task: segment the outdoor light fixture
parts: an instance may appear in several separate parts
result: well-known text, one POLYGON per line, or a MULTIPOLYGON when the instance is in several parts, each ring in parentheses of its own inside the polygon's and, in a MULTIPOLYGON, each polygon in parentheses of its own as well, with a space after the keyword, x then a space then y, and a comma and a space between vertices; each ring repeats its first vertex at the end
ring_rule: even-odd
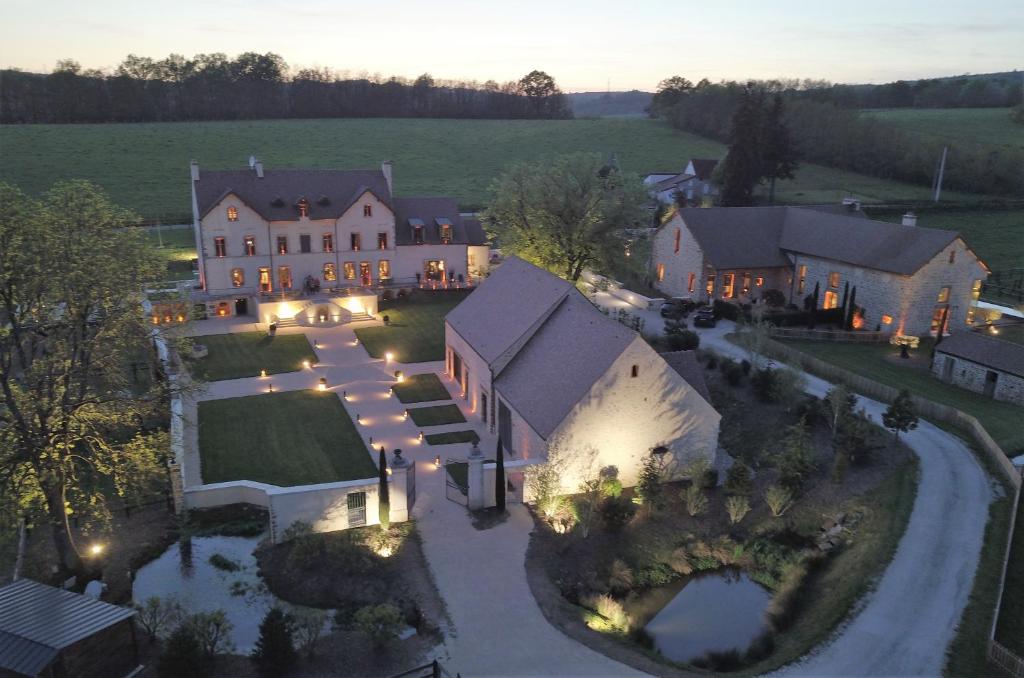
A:
POLYGON ((303 368, 308 369, 310 369, 311 365, 309 360, 303 360, 302 363, 303 368))
POLYGON ((269 393, 273 393, 274 392, 274 388, 272 383, 268 383, 268 391, 269 393))
POLYGON ((318 385, 318 390, 322 391, 326 391, 327 387, 327 382, 326 377, 320 377, 318 385))
POLYGON ((343 390, 343 399, 346 401, 350 400, 347 394, 347 390, 343 390))
POLYGON ((355 418, 357 423, 361 423, 361 415, 357 413, 355 418))
POLYGON ((404 375, 402 371, 400 370, 396 370, 394 374, 395 377, 398 383, 402 383, 404 380, 404 375))
POLYGON ((97 543, 91 546, 89 550, 91 555, 96 556, 100 555, 103 551, 105 547, 101 544, 97 543))
POLYGON ((373 436, 370 436, 368 441, 371 446, 372 446, 373 442, 373 436))
POLYGON ((402 418, 403 421, 407 419, 409 415, 408 411, 407 409, 403 411, 402 418))
POLYGON ((389 387, 388 394, 388 396, 393 396, 394 394, 394 389, 393 387, 389 387))
POLYGON ((435 456, 434 462, 435 468, 439 468, 441 464, 441 459, 439 454, 435 456))
POLYGON ((418 439, 421 443, 422 442, 424 438, 424 434, 423 431, 420 431, 418 435, 418 439))
POLYGON ((315 349, 320 347, 319 344, 318 340, 315 339, 313 343, 313 345, 315 349))
POLYGON ((261 378, 265 378, 267 377, 267 373, 266 369, 261 369, 260 372, 260 376, 261 378))
POLYGON ((393 353, 389 351, 385 353, 385 358, 387 363, 391 363, 393 361, 394 357, 393 353))
POLYGON ((353 341, 353 346, 358 346, 359 342, 359 340, 357 336, 353 341))

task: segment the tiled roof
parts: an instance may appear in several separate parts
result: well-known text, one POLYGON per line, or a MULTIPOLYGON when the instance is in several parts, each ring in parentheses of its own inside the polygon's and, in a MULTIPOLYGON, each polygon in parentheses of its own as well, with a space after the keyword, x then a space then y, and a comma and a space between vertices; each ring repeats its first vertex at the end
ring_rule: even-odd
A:
POLYGON ((135 615, 135 611, 25 579, 0 587, 0 668, 35 675, 51 662, 60 650, 135 615), (27 672, 25 667, 36 667, 27 672))
POLYGON ((767 268, 787 266, 791 263, 779 247, 785 216, 785 207, 753 208, 681 208, 678 213, 699 244, 704 254, 716 269, 767 268))
POLYGON ((704 374, 704 370, 697 360, 696 351, 677 351, 660 354, 667 364, 671 367, 710 404, 711 398, 704 374))
POLYGON ((497 378, 494 386, 502 396, 530 425, 541 437, 547 439, 638 335, 620 323, 602 314, 574 288, 497 378))
POLYGON ((309 201, 309 219, 337 219, 368 190, 390 207, 391 197, 386 180, 381 170, 323 170, 297 169, 266 169, 261 179, 252 169, 240 170, 202 170, 198 181, 194 182, 200 219, 229 194, 234 194, 267 221, 297 221, 299 217, 297 205, 301 197, 309 201))
POLYGON ((477 245, 486 244, 486 238, 477 220, 464 219, 460 216, 456 201, 450 198, 440 197, 415 197, 393 199, 395 213, 396 245, 409 245, 416 244, 413 234, 413 225, 423 225, 423 244, 440 244, 440 225, 446 223, 452 225, 452 236, 451 243, 477 245))
POLYGON ((531 330, 535 331, 538 324, 573 288, 569 283, 516 257, 510 257, 491 271, 489 276, 463 301, 446 315, 445 321, 491 366, 517 343, 529 338, 526 334, 531 330))
POLYGON ((936 353, 943 353, 970 361, 992 369, 1014 375, 1024 377, 1024 345, 999 339, 980 332, 963 331, 955 332, 944 338, 935 349, 936 353))

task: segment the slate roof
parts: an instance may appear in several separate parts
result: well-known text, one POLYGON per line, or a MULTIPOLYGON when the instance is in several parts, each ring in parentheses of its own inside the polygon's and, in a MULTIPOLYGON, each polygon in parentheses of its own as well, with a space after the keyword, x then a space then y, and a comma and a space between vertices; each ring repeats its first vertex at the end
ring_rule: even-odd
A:
POLYGON ((688 350, 663 353, 661 355, 668 365, 672 368, 709 403, 711 403, 711 397, 704 374, 705 370, 697 360, 696 351, 688 350))
POLYGON ((659 192, 670 189, 687 180, 693 177, 693 175, 683 172, 662 180, 654 184, 655 189, 659 192))
POLYGON ((935 349, 936 353, 943 353, 979 364, 997 371, 1024 377, 1024 345, 999 339, 980 332, 962 331, 946 336, 935 349))
POLYGON ((569 282, 513 256, 508 258, 493 270, 487 278, 463 301, 446 315, 445 320, 488 364, 492 364, 517 342, 564 298, 572 288, 569 282))
POLYGON ((309 201, 309 219, 337 219, 368 190, 390 207, 392 197, 382 170, 322 170, 300 169, 265 169, 262 179, 251 169, 237 170, 202 170, 198 181, 194 182, 200 218, 202 218, 225 197, 232 193, 268 221, 296 221, 300 218, 296 204, 303 196, 309 201))
POLYGON ((604 315, 573 288, 556 309, 496 379, 495 387, 502 396, 531 426, 541 437, 547 439, 572 410, 587 394, 599 378, 605 374, 614 362, 638 335, 620 323, 604 315))
POLYGON ((441 244, 440 235, 440 224, 445 223, 452 224, 452 244, 486 245, 486 237, 476 219, 464 219, 460 216, 456 201, 452 198, 438 197, 414 197, 412 198, 397 198, 393 200, 395 216, 396 245, 415 245, 413 234, 413 223, 422 223, 424 230, 423 244, 441 244))
POLYGON ((720 269, 778 267, 791 265, 784 252, 789 252, 838 261, 862 267, 911 276, 960 235, 956 232, 875 221, 856 214, 837 214, 817 208, 777 207, 716 208, 679 210, 679 214, 713 266, 720 269))
POLYGON ((0 668, 34 676, 48 666, 61 650, 135 615, 135 611, 25 579, 0 587, 0 668))
POLYGON ((713 172, 718 163, 717 159, 695 159, 690 160, 694 168, 695 174, 699 180, 704 181, 710 180, 713 172))

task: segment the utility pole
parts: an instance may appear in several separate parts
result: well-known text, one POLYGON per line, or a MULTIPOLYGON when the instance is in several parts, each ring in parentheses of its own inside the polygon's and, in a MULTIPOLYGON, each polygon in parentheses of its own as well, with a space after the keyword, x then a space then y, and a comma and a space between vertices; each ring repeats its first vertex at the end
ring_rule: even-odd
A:
POLYGON ((941 193, 944 171, 948 150, 948 146, 944 146, 937 177, 935 189, 934 200, 935 204, 939 202, 941 193))

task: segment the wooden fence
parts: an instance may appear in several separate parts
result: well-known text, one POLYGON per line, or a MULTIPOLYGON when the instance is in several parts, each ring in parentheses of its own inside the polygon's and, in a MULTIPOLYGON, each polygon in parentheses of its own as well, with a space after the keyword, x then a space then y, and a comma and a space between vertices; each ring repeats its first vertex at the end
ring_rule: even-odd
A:
POLYGON ((1006 674, 1015 678, 1024 678, 1024 660, 1011 651, 1006 648, 992 638, 989 642, 988 656, 990 661, 997 667, 1003 670, 1006 674))
POLYGON ((888 342, 892 335, 891 332, 833 330, 786 327, 773 327, 768 330, 769 336, 786 339, 802 339, 864 343, 881 343, 888 342))

